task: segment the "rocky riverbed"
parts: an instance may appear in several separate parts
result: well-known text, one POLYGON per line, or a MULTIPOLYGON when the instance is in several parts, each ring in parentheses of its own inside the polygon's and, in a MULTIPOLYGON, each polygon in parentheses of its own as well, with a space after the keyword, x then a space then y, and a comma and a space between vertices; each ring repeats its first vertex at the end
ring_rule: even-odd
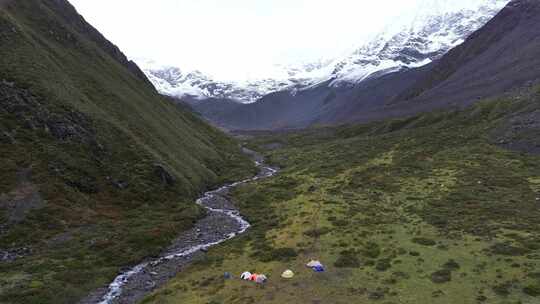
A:
POLYGON ((244 149, 245 153, 252 156, 260 170, 255 177, 224 186, 216 190, 205 193, 196 203, 208 209, 207 216, 199 221, 192 229, 183 233, 174 241, 172 245, 163 252, 160 257, 146 260, 132 268, 122 271, 114 281, 108 286, 96 291, 78 304, 129 304, 138 302, 151 292, 165 284, 186 266, 196 259, 202 257, 207 249, 230 239, 246 231, 250 227, 249 223, 242 218, 231 201, 228 195, 231 189, 242 184, 273 176, 278 171, 264 165, 262 157, 250 150, 244 149))

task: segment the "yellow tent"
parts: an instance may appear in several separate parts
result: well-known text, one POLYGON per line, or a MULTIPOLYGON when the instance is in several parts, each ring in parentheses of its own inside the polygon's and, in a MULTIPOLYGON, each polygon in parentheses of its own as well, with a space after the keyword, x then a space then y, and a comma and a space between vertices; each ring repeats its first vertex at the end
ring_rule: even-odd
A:
POLYGON ((286 279, 290 279, 294 277, 295 274, 294 273, 292 270, 286 270, 282 273, 281 277, 286 279))

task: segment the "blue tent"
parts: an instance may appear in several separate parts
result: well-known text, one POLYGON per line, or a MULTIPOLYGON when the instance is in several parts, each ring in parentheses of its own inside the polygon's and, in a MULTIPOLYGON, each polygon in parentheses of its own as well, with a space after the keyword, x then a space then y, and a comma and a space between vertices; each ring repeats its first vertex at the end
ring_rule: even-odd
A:
POLYGON ((319 261, 315 260, 311 260, 306 266, 312 269, 313 271, 318 272, 324 272, 325 270, 323 264, 319 261))
POLYGON ((323 272, 325 271, 324 266, 320 265, 317 265, 311 268, 316 272, 323 272))

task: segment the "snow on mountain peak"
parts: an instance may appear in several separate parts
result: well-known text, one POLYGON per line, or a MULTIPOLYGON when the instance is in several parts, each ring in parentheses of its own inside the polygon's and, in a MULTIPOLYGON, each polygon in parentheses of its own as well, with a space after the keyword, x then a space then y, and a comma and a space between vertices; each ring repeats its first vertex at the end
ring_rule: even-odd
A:
POLYGON ((276 65, 267 78, 257 78, 240 81, 220 81, 198 71, 185 72, 176 67, 159 65, 154 62, 142 60, 138 62, 150 79, 161 93, 182 98, 189 97, 197 99, 214 98, 232 99, 247 103, 254 102, 269 93, 287 89, 293 91, 332 79, 331 86, 348 85, 402 69, 419 67, 438 59, 452 48, 462 43, 467 37, 486 23, 507 4, 510 0, 421 0, 416 7, 411 7, 409 12, 405 12, 384 30, 369 41, 344 57, 294 65, 276 65))
POLYGON ((359 82, 375 74, 379 75, 405 68, 412 68, 422 66, 436 60, 452 48, 462 43, 464 39, 486 23, 510 1, 506 0, 492 0, 484 1, 472 0, 465 6, 457 10, 454 1, 442 0, 423 0, 424 5, 413 14, 401 18, 377 36, 370 42, 360 48, 351 55, 337 63, 333 75, 334 80, 333 85, 340 85, 344 83, 359 82))

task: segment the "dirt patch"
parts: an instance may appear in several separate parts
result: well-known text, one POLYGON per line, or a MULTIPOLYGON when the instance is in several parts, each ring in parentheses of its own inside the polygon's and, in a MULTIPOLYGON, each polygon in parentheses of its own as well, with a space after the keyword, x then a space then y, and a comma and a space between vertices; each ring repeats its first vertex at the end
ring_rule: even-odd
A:
POLYGON ((32 182, 30 177, 31 175, 31 169, 24 169, 17 173, 17 185, 12 191, 7 194, 0 195, 0 209, 3 210, 6 216, 6 221, 5 226, 10 226, 18 223, 24 220, 30 211, 42 208, 45 204, 36 186, 32 182))
MULTIPOLYGON (((5 218, 0 224, 0 235, 6 233, 10 228, 12 226, 24 220, 29 213, 33 210, 39 209, 45 206, 45 203, 40 194, 36 186, 31 181, 31 169, 24 169, 17 173, 17 184, 13 190, 7 194, 0 194, 0 210, 5 218)), ((32 254, 32 249, 28 247, 22 247, 20 248, 16 248, 0 249, 0 262, 10 262, 28 255, 32 254)))

